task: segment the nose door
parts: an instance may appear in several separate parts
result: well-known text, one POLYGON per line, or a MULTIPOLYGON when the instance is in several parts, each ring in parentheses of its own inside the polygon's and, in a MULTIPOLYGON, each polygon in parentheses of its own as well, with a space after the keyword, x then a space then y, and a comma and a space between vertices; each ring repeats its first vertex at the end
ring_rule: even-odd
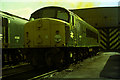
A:
POLYGON ((41 18, 39 21, 38 19, 35 23, 34 32, 34 45, 40 47, 50 47, 50 29, 49 20, 44 19, 42 20, 41 18))

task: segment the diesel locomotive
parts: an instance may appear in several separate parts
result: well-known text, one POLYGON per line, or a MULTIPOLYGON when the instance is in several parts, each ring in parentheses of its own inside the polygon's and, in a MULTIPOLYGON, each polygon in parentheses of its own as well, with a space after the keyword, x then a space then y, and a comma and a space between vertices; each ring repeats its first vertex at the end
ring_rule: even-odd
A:
POLYGON ((30 21, 25 24, 24 29, 24 42, 26 55, 29 61, 32 65, 36 67, 51 66, 58 66, 62 65, 67 64, 81 60, 81 61, 89 56, 91 56, 96 55, 96 54, 99 50, 99 34, 98 30, 93 27, 86 22, 78 16, 72 12, 62 7, 54 6, 50 6, 39 9, 31 14, 30 21))
POLYGON ((0 21, 1 19, 0 32, 0 48, 2 51, 2 61, 3 65, 2 66, 20 63, 17 61, 22 60, 24 59, 19 59, 22 58, 23 55, 21 51, 22 51, 23 48, 24 50, 24 38, 23 40, 24 36, 24 25, 27 21, 28 23, 28 20, 24 18, 19 17, 12 14, 6 12, 0 11, 0 19, 1 17, 0 21))

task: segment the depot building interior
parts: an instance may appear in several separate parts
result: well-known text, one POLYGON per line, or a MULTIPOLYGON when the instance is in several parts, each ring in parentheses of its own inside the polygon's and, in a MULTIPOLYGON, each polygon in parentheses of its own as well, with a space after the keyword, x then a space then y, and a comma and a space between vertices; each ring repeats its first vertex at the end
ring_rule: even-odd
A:
MULTIPOLYGON (((34 20, 32 17, 33 21, 33 22, 24 18, 22 18, 6 12, 1 12, 7 15, 7 17, 4 17, 4 20, 5 24, 3 24, 5 30, 3 30, 4 35, 0 34, 0 37, 1 45, 3 36, 5 36, 4 39, 10 39, 11 43, 15 45, 8 44, 9 40, 5 40, 2 42, 6 45, 4 46, 0 45, 0 49, 2 47, 3 52, 2 53, 2 76, 0 76, 0 78, 7 80, 21 79, 22 80, 39 80, 45 78, 75 78, 80 78, 84 80, 84 78, 89 78, 89 80, 92 80, 93 78, 98 79, 106 79, 110 78, 115 79, 120 79, 120 63, 119 65, 120 57, 120 7, 95 7, 97 8, 77 9, 70 9, 70 11, 74 13, 84 20, 84 21, 92 26, 97 29, 100 35, 99 42, 100 40, 100 47, 99 52, 95 52, 99 50, 94 51, 93 49, 97 49, 98 48, 93 48, 85 49, 83 48, 75 50, 75 48, 69 48, 68 51, 70 50, 71 51, 67 53, 67 48, 55 48, 51 49, 51 48, 44 49, 44 48, 37 47, 30 48, 32 47, 28 45, 33 43, 30 43, 29 39, 28 41, 29 35, 32 41, 33 38, 30 35, 34 36, 33 35, 31 31, 38 30, 38 32, 33 34, 36 34, 34 38, 36 38, 36 45, 37 43, 38 45, 43 42, 39 40, 41 39, 40 29, 42 31, 41 26, 43 25, 47 25, 46 23, 50 21, 53 28, 48 29, 44 29, 49 31, 53 29, 53 32, 58 26, 62 26, 60 24, 55 27, 54 26, 55 22, 56 24, 61 23, 63 27, 65 25, 58 21, 60 20, 54 22, 55 19, 52 20, 48 19, 38 19, 34 20), (27 37, 26 38, 26 45, 28 46, 24 46, 23 38, 27 37), (23 24, 28 23, 26 22, 31 22, 24 26, 27 28, 23 28, 23 24), (80 53, 81 54, 76 56, 76 55, 75 51, 80 53), (26 29, 25 36, 26 37, 23 36, 24 34, 24 30, 22 29, 26 29), (23 35, 21 36, 15 34, 19 34, 20 29, 21 31, 20 35, 23 35), (9 35, 14 35, 10 37, 13 39, 8 38, 9 35), (19 24, 19 25, 17 29, 15 25, 19 24), (64 53, 67 57, 62 56, 64 53), (66 50, 66 53, 61 50, 66 50), (10 21, 6 19, 9 17, 10 21), (17 23, 13 21, 16 19, 17 23), (47 22, 43 24, 44 20, 45 21, 47 22), (23 51, 26 50, 27 54, 23 51), (43 23, 40 26, 39 23, 43 23), (86 53, 87 49, 89 53, 86 53), (57 68, 56 65, 60 65, 57 68), (33 25, 35 27, 37 28, 33 28, 33 25), (10 31, 9 27, 10 26, 11 30, 10 31), (7 25, 9 24, 13 24, 11 25, 7 25), (38 39, 39 42, 37 42, 38 39), (45 66, 40 66, 43 65, 45 66)), ((55 34, 59 34, 59 30, 54 33, 55 34)), ((42 35, 46 35, 47 31, 44 33, 43 31, 42 35)), ((60 8, 61 12, 67 10, 61 10, 64 8, 60 8)), ((46 40, 45 44, 50 41, 46 40)), ((59 38, 58 43, 62 40, 60 39, 59 38)), ((48 36, 45 36, 46 39, 48 39, 48 36)), ((60 36, 56 36, 60 38, 62 37, 60 36)), ((37 15, 39 13, 39 9, 38 11, 37 15)), ((62 32, 65 33, 65 31, 62 32)))

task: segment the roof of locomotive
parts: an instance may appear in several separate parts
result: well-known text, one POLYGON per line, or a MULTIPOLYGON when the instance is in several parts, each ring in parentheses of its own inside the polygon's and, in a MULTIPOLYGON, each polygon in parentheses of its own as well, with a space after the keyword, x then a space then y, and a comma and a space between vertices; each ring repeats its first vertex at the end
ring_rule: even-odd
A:
POLYGON ((17 16, 7 12, 1 11, 0 12, 1 13, 7 15, 11 17, 15 17, 21 19, 29 21, 28 20, 28 19, 17 16))
POLYGON ((63 7, 55 6, 46 6, 48 7, 44 7, 37 10, 32 13, 30 17, 31 19, 31 16, 38 12, 39 12, 44 9, 51 8, 63 9, 64 10, 69 13, 70 12, 72 12, 68 10, 63 7))

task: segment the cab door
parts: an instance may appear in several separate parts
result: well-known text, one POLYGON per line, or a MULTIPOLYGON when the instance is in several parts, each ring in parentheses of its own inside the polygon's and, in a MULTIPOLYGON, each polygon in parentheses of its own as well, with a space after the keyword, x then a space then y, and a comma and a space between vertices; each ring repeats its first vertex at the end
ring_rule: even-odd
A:
POLYGON ((3 18, 2 16, 2 34, 1 35, 3 47, 2 45, 3 48, 8 48, 8 19, 7 18, 3 18))

